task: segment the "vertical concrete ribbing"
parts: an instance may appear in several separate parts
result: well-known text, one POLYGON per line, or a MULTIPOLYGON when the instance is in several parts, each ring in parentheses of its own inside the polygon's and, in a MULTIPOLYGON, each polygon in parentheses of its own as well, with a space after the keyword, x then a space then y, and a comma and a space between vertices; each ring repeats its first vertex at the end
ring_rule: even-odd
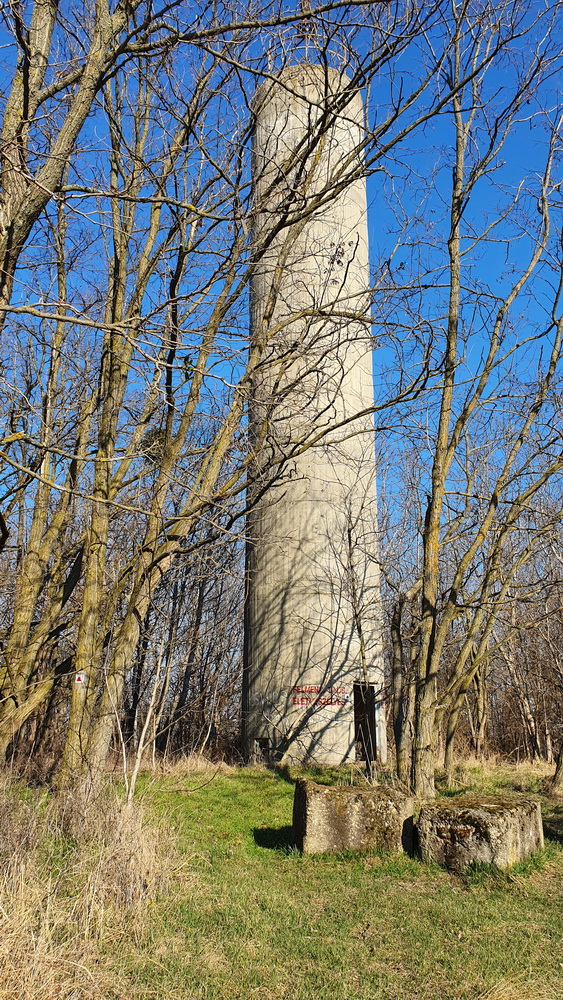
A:
MULTIPOLYGON (((268 739, 276 757, 339 763, 354 756, 353 682, 383 685, 379 582, 377 559, 375 469, 372 415, 368 412, 373 400, 369 311, 369 276, 365 184, 361 175, 362 103, 359 93, 346 93, 347 77, 319 66, 301 65, 286 70, 274 81, 261 85, 254 99, 254 232, 258 248, 266 243, 251 285, 251 338, 264 348, 250 404, 251 435, 255 443, 260 500, 248 519, 248 589, 246 607, 244 721, 247 749, 258 739, 268 739), (279 464, 279 480, 268 485, 272 461, 279 464)), ((385 757, 385 733, 379 717, 379 756, 385 757)))

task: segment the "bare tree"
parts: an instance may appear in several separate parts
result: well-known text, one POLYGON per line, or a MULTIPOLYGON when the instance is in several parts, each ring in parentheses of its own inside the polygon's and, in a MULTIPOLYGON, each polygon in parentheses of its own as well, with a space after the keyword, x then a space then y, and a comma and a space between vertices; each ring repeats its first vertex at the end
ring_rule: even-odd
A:
MULTIPOLYGON (((435 685, 446 637, 460 615, 460 598, 481 559, 483 583, 468 597, 473 631, 460 651, 450 695, 476 663, 475 652, 512 582, 498 566, 529 505, 560 465, 558 431, 545 435, 542 420, 553 410, 560 335, 557 288, 533 334, 550 346, 531 385, 511 363, 529 335, 521 332, 509 347, 506 333, 537 273, 556 275, 560 254, 548 224, 558 189, 550 178, 559 140, 554 123, 541 182, 533 191, 540 204, 539 226, 531 227, 523 191, 513 205, 529 258, 507 292, 467 291, 464 279, 469 247, 489 239, 489 225, 465 230, 470 196, 488 178, 515 126, 557 63, 547 33, 554 10, 508 0, 481 5, 333 3, 321 4, 304 11, 235 4, 191 10, 179 2, 76 5, 64 14, 57 2, 9 6, 13 86, 5 99, 2 138, 1 308, 4 319, 1 507, 13 541, 3 552, 13 578, 3 609, 0 751, 4 752, 25 722, 72 686, 59 784, 96 786, 123 700, 164 585, 171 587, 170 620, 158 619, 163 652, 155 708, 163 726, 184 712, 195 691, 174 673, 174 566, 226 534, 244 513, 249 461, 244 416, 249 390, 268 343, 248 345, 246 296, 251 276, 278 233, 289 238, 312 210, 333 197, 360 172, 395 183, 394 204, 415 135, 450 116, 456 135, 446 271, 435 263, 410 283, 396 281, 401 237, 394 252, 383 246, 373 291, 386 348, 399 344, 400 377, 381 387, 377 410, 416 399, 428 406, 433 472, 428 484, 420 578, 396 589, 422 602, 416 644, 415 786, 430 791, 435 731, 441 715, 435 685), (251 203, 249 180, 250 97, 258 82, 303 57, 347 71, 344 93, 327 95, 322 114, 299 150, 299 174, 305 182, 320 143, 356 88, 368 92, 366 132, 340 176, 329 180, 312 207, 298 190, 289 193, 259 237, 252 229, 252 214, 268 207, 251 203), (507 430, 508 448, 485 489, 470 429, 498 393, 501 377, 511 379, 516 403, 507 430), (484 90, 487 70, 533 42, 511 94, 488 101, 484 90), (466 366, 466 317, 476 301, 475 321, 490 332, 478 371, 466 366), (443 600, 440 554, 446 543, 458 546, 443 600), (456 540, 458 519, 477 525, 465 546, 456 540), (386 315, 386 304, 411 332, 405 342, 386 315), (411 325, 428 285, 437 289, 411 325), (447 323, 443 324, 444 288, 448 294, 447 323)), ((216 664, 204 657, 196 667, 202 693, 214 689, 216 664)), ((288 473, 284 455, 268 472, 270 480, 288 473)), ((316 429, 291 444, 291 450, 313 446, 316 429)), ((193 661, 201 652, 195 604, 193 661)), ((257 448, 269 431, 267 418, 255 438, 257 448)), ((305 355, 299 343, 292 350, 302 366, 305 355)))
MULTIPOLYGON (((428 388, 423 416, 402 410, 399 418, 416 451, 421 549, 411 581, 393 580, 397 596, 393 616, 395 663, 404 661, 399 645, 405 595, 421 595, 407 625, 414 664, 416 690, 411 780, 418 796, 433 796, 435 759, 444 715, 448 715, 450 745, 466 694, 490 654, 496 624, 512 598, 514 583, 556 530, 562 503, 544 513, 541 497, 563 465, 558 391, 563 325, 561 310, 561 232, 556 228, 554 209, 560 198, 556 168, 561 140, 559 117, 541 100, 559 59, 544 32, 542 16, 521 18, 523 11, 508 3, 479 7, 461 3, 452 13, 452 59, 443 77, 453 94, 444 125, 440 128, 441 152, 430 183, 425 175, 418 204, 410 171, 397 210, 399 236, 393 258, 388 261, 388 306, 381 319, 381 332, 412 328, 426 350, 439 357, 440 379, 428 388), (536 124, 542 129, 543 161, 532 174, 502 179, 503 158, 514 136, 536 124), (495 62, 501 52, 505 75, 503 87, 496 86, 495 62), (470 66, 481 66, 468 83, 461 83, 470 66), (447 215, 440 222, 440 209, 447 200, 447 215), (518 54, 522 38, 526 38, 525 55, 518 54), (405 283, 399 271, 411 272, 405 283)), ((399 679, 396 707, 404 696, 405 684, 399 679)))
MULTIPOLYGON (((13 42, 13 86, 5 101, 2 150, 3 248, 1 303, 4 323, 3 509, 8 523, 18 519, 16 550, 7 550, 15 574, 4 627, 0 749, 4 753, 21 726, 71 680, 72 693, 59 784, 95 784, 102 770, 125 685, 160 589, 179 555, 199 548, 202 525, 210 542, 242 514, 247 461, 242 420, 252 376, 264 345, 247 348, 245 298, 250 277, 274 232, 292 228, 310 209, 296 194, 279 210, 273 229, 257 239, 250 227, 248 99, 258 80, 273 73, 312 42, 287 33, 303 16, 272 4, 257 12, 242 5, 190 12, 181 4, 123 3, 74 8, 68 18, 55 3, 35 3, 27 11, 14 4, 9 13, 13 42)), ((391 69, 393 59, 411 46, 423 54, 409 87, 397 95, 391 83, 385 109, 362 140, 364 171, 374 170, 387 152, 445 105, 438 77, 451 41, 446 31, 438 55, 429 36, 439 23, 443 4, 394 6, 377 12, 360 2, 320 4, 306 13, 315 23, 315 58, 326 65, 336 58, 349 73, 349 92, 391 69)), ((303 172, 346 95, 334 98, 301 152, 303 172)), ((336 196, 333 183, 318 195, 321 201, 336 196)), ((350 158, 350 177, 358 171, 358 158, 350 158)), ((164 713, 168 684, 159 691, 164 713)))

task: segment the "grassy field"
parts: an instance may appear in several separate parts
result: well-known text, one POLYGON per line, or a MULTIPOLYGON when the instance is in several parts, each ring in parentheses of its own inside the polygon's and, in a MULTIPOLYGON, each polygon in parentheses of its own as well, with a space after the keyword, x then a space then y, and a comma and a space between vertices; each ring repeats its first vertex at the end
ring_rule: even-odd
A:
MULTIPOLYGON (((362 1000, 533 1000, 563 998, 563 806, 542 799, 547 833, 545 852, 507 873, 481 869, 457 876, 413 859, 355 855, 302 857, 291 849, 290 829, 293 789, 291 778, 267 771, 224 769, 182 771, 142 780, 143 809, 161 831, 173 833, 175 843, 155 844, 143 862, 132 849, 146 838, 140 827, 123 832, 122 855, 97 863, 98 882, 111 883, 109 896, 100 891, 87 929, 80 906, 89 881, 73 854, 79 847, 58 835, 51 840, 48 864, 59 872, 57 898, 74 899, 75 925, 80 931, 73 939, 60 917, 53 946, 65 945, 65 961, 76 964, 56 993, 25 992, 0 977, 1 1000, 84 1000, 91 997, 121 1000, 362 1000), (137 881, 128 900, 123 865, 137 881), (63 874, 72 862, 79 873, 74 883, 63 874), (122 885, 116 903, 115 884, 122 885), (144 862, 148 874, 138 875, 144 862)), ((540 793, 541 775, 523 768, 473 768, 459 772, 457 789, 494 790, 509 788, 540 793)), ((65 919, 73 919, 70 905, 65 919)))

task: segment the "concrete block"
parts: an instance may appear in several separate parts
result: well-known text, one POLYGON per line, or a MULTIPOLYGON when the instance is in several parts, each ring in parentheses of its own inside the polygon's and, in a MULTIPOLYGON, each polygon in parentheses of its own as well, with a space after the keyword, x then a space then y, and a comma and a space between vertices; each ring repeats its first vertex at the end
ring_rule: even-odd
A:
POLYGON ((490 797, 460 796, 453 799, 425 804, 420 811, 417 826, 420 853, 423 860, 436 862, 450 869, 460 870, 475 862, 493 864, 500 868, 508 868, 543 847, 544 842, 540 804, 536 801, 519 797, 490 797))
POLYGON ((353 786, 325 786, 300 778, 296 783, 293 813, 293 835, 296 846, 305 854, 351 850, 372 850, 396 853, 412 849, 413 811, 413 799, 391 788, 384 786, 361 788, 353 786))

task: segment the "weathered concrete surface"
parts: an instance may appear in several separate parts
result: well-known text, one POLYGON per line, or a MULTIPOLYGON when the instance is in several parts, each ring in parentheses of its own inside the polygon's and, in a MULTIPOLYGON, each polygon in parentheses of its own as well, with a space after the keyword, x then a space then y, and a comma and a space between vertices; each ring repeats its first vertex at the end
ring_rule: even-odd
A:
POLYGON ((344 850, 375 850, 396 853, 412 849, 412 835, 413 799, 385 786, 362 788, 351 786, 329 787, 300 778, 296 783, 293 813, 293 834, 295 845, 304 853, 338 852, 344 850))
POLYGON ((420 811, 417 826, 420 853, 423 860, 436 862, 450 869, 460 870, 474 862, 493 864, 500 868, 508 868, 544 846, 541 811, 539 802, 519 797, 488 797, 460 796, 451 800, 425 804, 420 811))
MULTIPOLYGON (((248 498, 254 503, 247 519, 247 590, 245 610, 245 665, 243 681, 243 729, 247 756, 252 756, 257 744, 269 760, 336 764, 355 759, 354 682, 370 682, 380 694, 384 685, 374 449, 371 315, 366 192, 361 160, 364 135, 362 100, 344 73, 310 64, 288 67, 259 87, 253 100, 253 234, 257 257, 251 283, 251 341, 260 351, 249 400, 249 436, 253 452, 248 498)), ((385 722, 381 697, 376 698, 377 757, 385 760, 385 722)))

